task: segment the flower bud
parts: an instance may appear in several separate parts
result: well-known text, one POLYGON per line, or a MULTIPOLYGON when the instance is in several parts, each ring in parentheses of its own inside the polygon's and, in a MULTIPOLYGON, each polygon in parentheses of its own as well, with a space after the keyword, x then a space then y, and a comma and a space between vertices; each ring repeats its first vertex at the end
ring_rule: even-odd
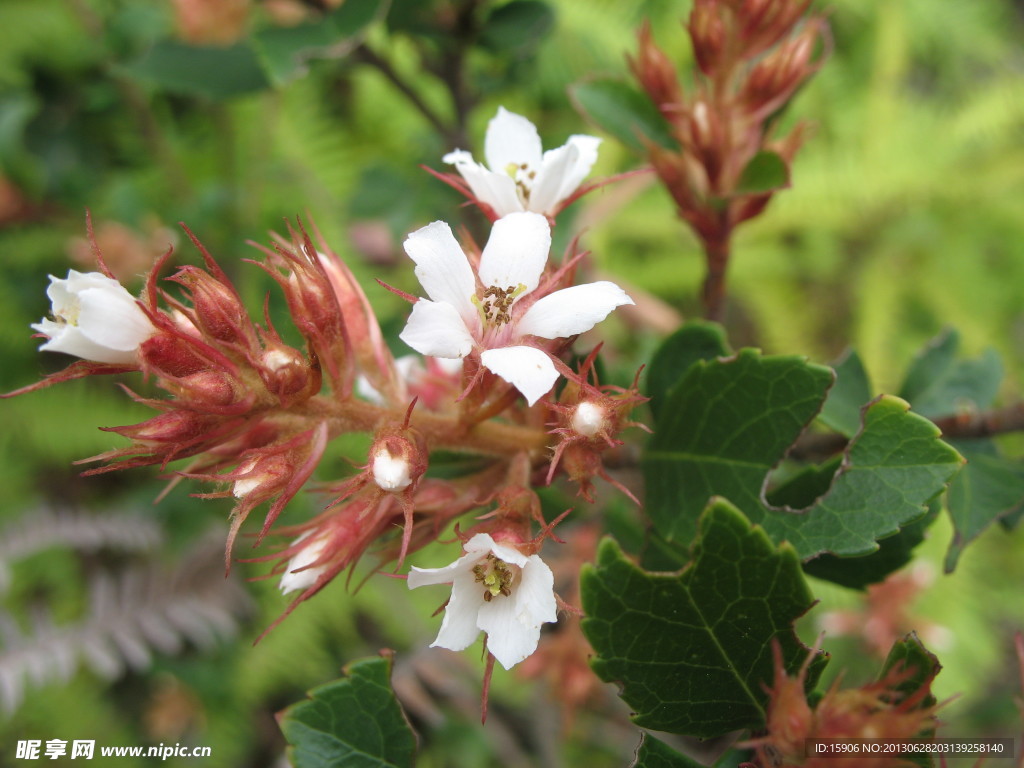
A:
POLYGON ((682 99, 675 68, 664 52, 655 44, 652 38, 649 23, 641 27, 638 36, 638 54, 636 58, 630 58, 630 66, 645 91, 656 106, 663 111, 674 109, 682 99))
POLYGON ((139 346, 155 332, 154 327, 136 301, 120 283, 98 272, 82 273, 70 269, 67 278, 62 280, 51 275, 47 294, 51 301, 54 320, 45 319, 31 327, 49 338, 40 350, 61 352, 96 362, 116 364, 135 363, 139 346))
POLYGON ((589 401, 583 401, 577 405, 571 416, 570 425, 575 432, 584 437, 591 438, 607 432, 610 425, 608 415, 602 405, 589 401))
POLYGON ((195 342, 173 332, 162 332, 151 337, 140 347, 140 360, 145 370, 163 378, 180 379, 206 370, 209 366, 208 361, 195 350, 195 342))
POLYGON ((374 482, 381 490, 396 493, 406 490, 422 475, 426 468, 426 463, 420 442, 406 433, 385 433, 379 434, 370 451, 370 463, 369 470, 374 482))
POLYGON ((271 497, 283 488, 290 476, 291 464, 286 456, 279 453, 270 453, 248 459, 239 466, 235 474, 237 478, 232 487, 232 495, 239 500, 249 500, 252 496, 258 504, 260 500, 271 497))
MULTIPOLYGON (((325 565, 313 565, 323 554, 327 541, 325 537, 318 537, 306 544, 291 557, 281 578, 279 586, 283 595, 295 591, 304 591, 315 584, 317 580, 326 569, 325 565)), ((292 549, 310 537, 312 532, 307 532, 295 540, 292 545, 292 549)))
POLYGON ((172 278, 190 290, 197 326, 207 337, 229 343, 244 342, 251 338, 251 326, 245 309, 234 289, 198 267, 185 266, 172 278))
POLYGON ((726 34, 725 24, 722 17, 724 10, 716 0, 696 0, 689 19, 688 27, 696 60, 704 75, 712 76, 720 63, 726 46, 725 42, 726 34))

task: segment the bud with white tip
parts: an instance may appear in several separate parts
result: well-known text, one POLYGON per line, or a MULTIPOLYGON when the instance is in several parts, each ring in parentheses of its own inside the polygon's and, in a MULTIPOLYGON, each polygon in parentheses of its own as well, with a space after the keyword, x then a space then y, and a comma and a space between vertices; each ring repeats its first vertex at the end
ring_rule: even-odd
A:
MULTIPOLYGON (((314 585, 325 569, 324 565, 313 565, 322 555, 327 542, 324 537, 314 539, 292 556, 282 577, 279 586, 283 595, 295 591, 304 591, 314 585)), ((305 533, 294 541, 293 547, 309 537, 311 533, 305 533)))
POLYGON ((584 437, 590 438, 607 432, 609 425, 608 416, 603 406, 590 401, 583 401, 577 405, 572 414, 570 421, 570 425, 573 431, 584 437))

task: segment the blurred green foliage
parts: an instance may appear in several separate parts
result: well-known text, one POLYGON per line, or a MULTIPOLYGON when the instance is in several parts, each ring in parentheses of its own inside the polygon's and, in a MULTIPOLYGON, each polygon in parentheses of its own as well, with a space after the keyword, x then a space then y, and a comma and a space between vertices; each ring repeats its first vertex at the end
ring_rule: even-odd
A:
MULTIPOLYGON (((0 331, 0 387, 8 392, 64 365, 36 352, 27 324, 46 314, 45 275, 83 266, 69 259, 70 243, 83 235, 86 207, 98 226, 117 221, 133 231, 150 259, 174 241, 177 261, 197 257, 173 225, 184 220, 231 274, 257 314, 271 281, 241 261, 289 216, 310 217, 360 277, 392 338, 402 322, 403 303, 372 282, 375 277, 409 291, 416 285, 399 249, 403 234, 437 217, 479 228, 477 213, 418 166, 440 169, 454 138, 478 151, 485 124, 500 104, 531 117, 550 147, 572 134, 593 131, 571 107, 566 88, 593 76, 623 77, 636 26, 648 17, 659 42, 684 69, 691 65, 681 22, 690 9, 686 0, 479 2, 480 45, 465 54, 468 91, 462 104, 424 62, 442 62, 457 49, 435 26, 464 2, 395 0, 377 18, 332 30, 349 41, 337 50, 324 50, 323 21, 310 11, 306 32, 282 33, 258 1, 237 48, 208 50, 210 61, 177 81, 167 73, 189 54, 175 32, 173 5, 142 0, 6 0, 0 4, 0 331), (386 58, 387 68, 372 65, 359 48, 386 58), (425 109, 415 107, 395 82, 414 91, 425 109)), ((915 350, 946 326, 955 326, 970 357, 994 346, 1007 366, 1001 400, 1017 399, 1024 375, 1024 65, 1020 6, 1010 0, 833 0, 825 4, 835 43, 828 61, 783 117, 783 127, 808 119, 816 128, 795 162, 791 185, 756 222, 741 230, 730 275, 729 342, 827 361, 854 344, 880 391, 894 391, 915 350)), ((287 606, 270 580, 249 585, 258 605, 236 639, 210 652, 157 657, 152 667, 107 684, 87 671, 75 671, 66 685, 29 690, 23 706, 0 721, 0 745, 22 738, 89 738, 108 745, 184 741, 213 747, 212 766, 272 766, 284 749, 272 715, 355 659, 389 645, 413 660, 395 675, 436 694, 442 704, 417 711, 422 765, 624 764, 633 747, 633 730, 601 724, 616 703, 576 715, 568 747, 553 749, 559 717, 529 721, 523 709, 553 713, 551 700, 513 675, 497 675, 489 729, 476 728, 479 669, 459 658, 441 680, 425 678, 414 664, 433 628, 431 597, 409 596, 402 583, 378 577, 354 594, 337 582, 255 645, 251 643, 287 606)), ((118 440, 95 427, 133 423, 144 413, 108 381, 89 380, 2 403, 0 527, 43 505, 88 509, 115 506, 157 519, 168 534, 168 560, 185 554, 205 528, 224 528, 227 501, 196 501, 181 485, 153 506, 160 481, 148 470, 81 479, 71 462, 110 449, 118 440)), ((937 695, 964 694, 942 714, 948 736, 1014 733, 1012 631, 1023 626, 1021 534, 990 531, 966 552, 956 573, 934 578, 911 609, 927 645, 943 660, 937 695)), ((561 237, 583 225, 594 265, 694 316, 703 264, 694 241, 653 179, 638 177, 601 190, 570 209, 561 237)), ((3 604, 24 627, 40 601, 62 618, 88 611, 83 584, 98 568, 95 560, 58 547, 14 565, 13 579, 32 587, 8 594, 3 604)), ((866 680, 877 666, 849 639, 828 638, 832 673, 848 667, 847 680, 866 680)), ((816 616, 859 607, 861 594, 816 582, 813 591, 823 602, 807 618, 806 639, 814 638, 816 616)), ((602 147, 597 176, 635 168, 632 151, 608 137, 602 147)), ((931 529, 920 567, 938 570, 951 535, 943 521, 931 529)), ((634 371, 660 339, 632 330, 636 342, 614 367, 634 371)), ((267 563, 240 563, 235 570, 253 579, 267 572, 267 563)), ((287 324, 275 295, 270 311, 284 333, 287 324)), ((315 507, 312 499, 287 513, 299 519, 315 507)), ((347 466, 340 449, 331 468, 347 466)))

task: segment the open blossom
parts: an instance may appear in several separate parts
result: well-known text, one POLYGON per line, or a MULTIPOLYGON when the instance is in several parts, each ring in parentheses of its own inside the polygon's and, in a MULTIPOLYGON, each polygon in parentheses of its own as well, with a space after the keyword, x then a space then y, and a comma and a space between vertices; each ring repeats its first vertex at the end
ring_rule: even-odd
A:
POLYGON ((541 624, 557 621, 552 571, 537 554, 526 556, 512 546, 497 543, 489 534, 475 534, 464 545, 465 554, 450 565, 435 569, 412 568, 407 583, 411 589, 427 585, 451 583, 452 589, 438 636, 431 646, 460 652, 473 643, 481 630, 487 634, 487 649, 506 670, 533 654, 539 643, 541 624))
POLYGON ((131 363, 135 361, 138 347, 155 332, 153 325, 128 291, 117 281, 97 272, 81 273, 69 269, 68 278, 62 279, 50 276, 51 283, 46 292, 51 301, 54 320, 44 319, 30 327, 48 337, 41 350, 67 353, 91 361, 112 364, 131 363))
POLYGON ((497 217, 518 211, 531 211, 553 216, 561 209, 560 204, 575 192, 594 164, 601 138, 574 134, 562 147, 544 152, 536 128, 528 119, 499 107, 497 115, 489 122, 485 139, 485 154, 487 166, 474 161, 471 154, 463 150, 456 150, 444 156, 444 162, 452 164, 465 180, 476 199, 489 206, 497 217))
POLYGON ((446 223, 437 221, 409 235, 404 247, 416 265, 415 273, 429 298, 417 300, 400 339, 421 354, 445 358, 463 358, 478 349, 482 365, 517 388, 531 405, 550 390, 559 375, 547 352, 529 344, 529 336, 544 339, 564 338, 589 330, 620 305, 634 303, 620 287, 606 280, 557 290, 534 301, 530 294, 538 287, 550 246, 550 230, 545 217, 531 212, 511 213, 496 222, 482 254, 477 275, 446 223))

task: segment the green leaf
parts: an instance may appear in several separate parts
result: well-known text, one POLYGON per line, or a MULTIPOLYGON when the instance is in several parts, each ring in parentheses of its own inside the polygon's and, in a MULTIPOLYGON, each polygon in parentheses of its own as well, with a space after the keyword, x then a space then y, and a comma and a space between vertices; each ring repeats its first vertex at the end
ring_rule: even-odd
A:
POLYGON ((702 764, 670 747, 660 740, 647 733, 642 733, 640 742, 630 768, 705 768, 702 764))
POLYGON ((314 22, 301 24, 293 27, 277 27, 261 31, 253 35, 250 42, 269 78, 275 85, 281 85, 304 73, 310 60, 319 57, 338 58, 348 53, 358 41, 366 27, 387 11, 387 2, 347 1, 338 8, 314 22))
POLYGON ((120 68, 129 77, 147 82, 171 92, 220 100, 265 89, 269 83, 254 52, 245 43, 227 47, 206 47, 190 45, 172 40, 164 40, 157 43, 138 61, 120 68))
MULTIPOLYGON (((914 694, 923 686, 929 686, 942 668, 936 656, 925 648, 915 633, 911 632, 895 643, 886 658, 879 680, 883 679, 894 669, 910 674, 894 688, 906 696, 914 694)), ((920 707, 933 706, 937 700, 930 694, 921 700, 920 707)))
MULTIPOLYGON (((773 679, 772 643, 778 641, 787 670, 796 670, 809 653, 793 633, 792 622, 808 610, 814 601, 803 579, 797 554, 786 544, 775 547, 758 527, 752 527, 732 505, 719 498, 701 516, 699 536, 691 551, 691 563, 678 573, 646 573, 624 556, 615 541, 606 538, 599 547, 596 566, 585 566, 581 575, 584 632, 597 654, 591 664, 601 679, 619 684, 622 698, 634 711, 637 726, 706 738, 738 729, 761 727, 765 722, 766 688, 773 679)), ((821 667, 811 670, 814 679, 821 667)))
POLYGON ((688 543, 696 533, 697 519, 713 495, 727 497, 752 519, 762 517, 760 495, 764 479, 819 410, 832 379, 832 371, 794 356, 763 357, 756 350, 744 349, 731 359, 696 362, 675 387, 657 422, 644 459, 649 514, 658 530, 668 539, 688 543))
POLYGON ((804 510, 771 507, 762 495, 766 477, 820 407, 833 373, 794 357, 764 357, 752 350, 741 351, 735 358, 694 364, 673 391, 643 459, 648 491, 648 511, 656 527, 668 540, 686 542, 693 537, 700 508, 716 495, 732 500, 752 522, 762 525, 773 542, 789 541, 804 560, 826 552, 849 556, 866 554, 878 550, 878 541, 925 514, 924 505, 941 490, 964 461, 955 450, 938 439, 939 431, 930 421, 910 412, 906 402, 891 396, 880 396, 863 410, 861 430, 847 446, 841 466, 827 492, 804 510))
POLYGON ((953 571, 964 548, 994 522, 1010 518, 1024 508, 1024 463, 1001 456, 991 440, 963 440, 952 443, 967 458, 967 464, 950 484, 947 495, 947 507, 954 526, 954 535, 945 559, 944 569, 948 573, 953 571))
POLYGON ((1003 368, 997 353, 991 349, 987 350, 977 359, 957 359, 960 341, 958 333, 954 330, 948 330, 935 339, 919 353, 911 365, 900 391, 900 396, 910 402, 916 412, 932 418, 952 415, 965 409, 985 409, 991 407, 1003 376, 1003 368))
POLYGON ((651 359, 646 379, 646 393, 650 400, 650 408, 656 417, 669 394, 669 390, 680 381, 690 366, 699 361, 723 357, 730 354, 724 330, 719 324, 699 320, 686 323, 663 342, 651 359))
POLYGON ((512 0, 514 1, 495 8, 483 24, 480 41, 484 47, 494 52, 511 54, 520 57, 528 56, 555 25, 555 13, 548 4, 539 0, 512 0))
POLYGON ((415 738, 390 686, 391 658, 375 658, 355 662, 346 668, 346 677, 314 689, 309 699, 295 704, 279 715, 281 728, 289 744, 289 758, 294 768, 326 768, 330 767, 361 768, 408 768, 414 764, 415 738))
POLYGON ((754 155, 745 167, 735 188, 734 195, 750 195, 766 193, 789 186, 789 171, 785 160, 775 152, 764 150, 754 155))
POLYGON ((840 359, 832 367, 836 375, 836 380, 828 395, 819 417, 824 424, 849 438, 853 437, 860 427, 861 408, 872 399, 873 395, 869 378, 858 353, 852 349, 848 349, 840 359))
POLYGON ((608 79, 600 79, 578 83, 570 87, 570 95, 578 111, 597 125, 635 151, 645 152, 645 140, 673 150, 678 147, 667 121, 645 95, 625 82, 608 79))

